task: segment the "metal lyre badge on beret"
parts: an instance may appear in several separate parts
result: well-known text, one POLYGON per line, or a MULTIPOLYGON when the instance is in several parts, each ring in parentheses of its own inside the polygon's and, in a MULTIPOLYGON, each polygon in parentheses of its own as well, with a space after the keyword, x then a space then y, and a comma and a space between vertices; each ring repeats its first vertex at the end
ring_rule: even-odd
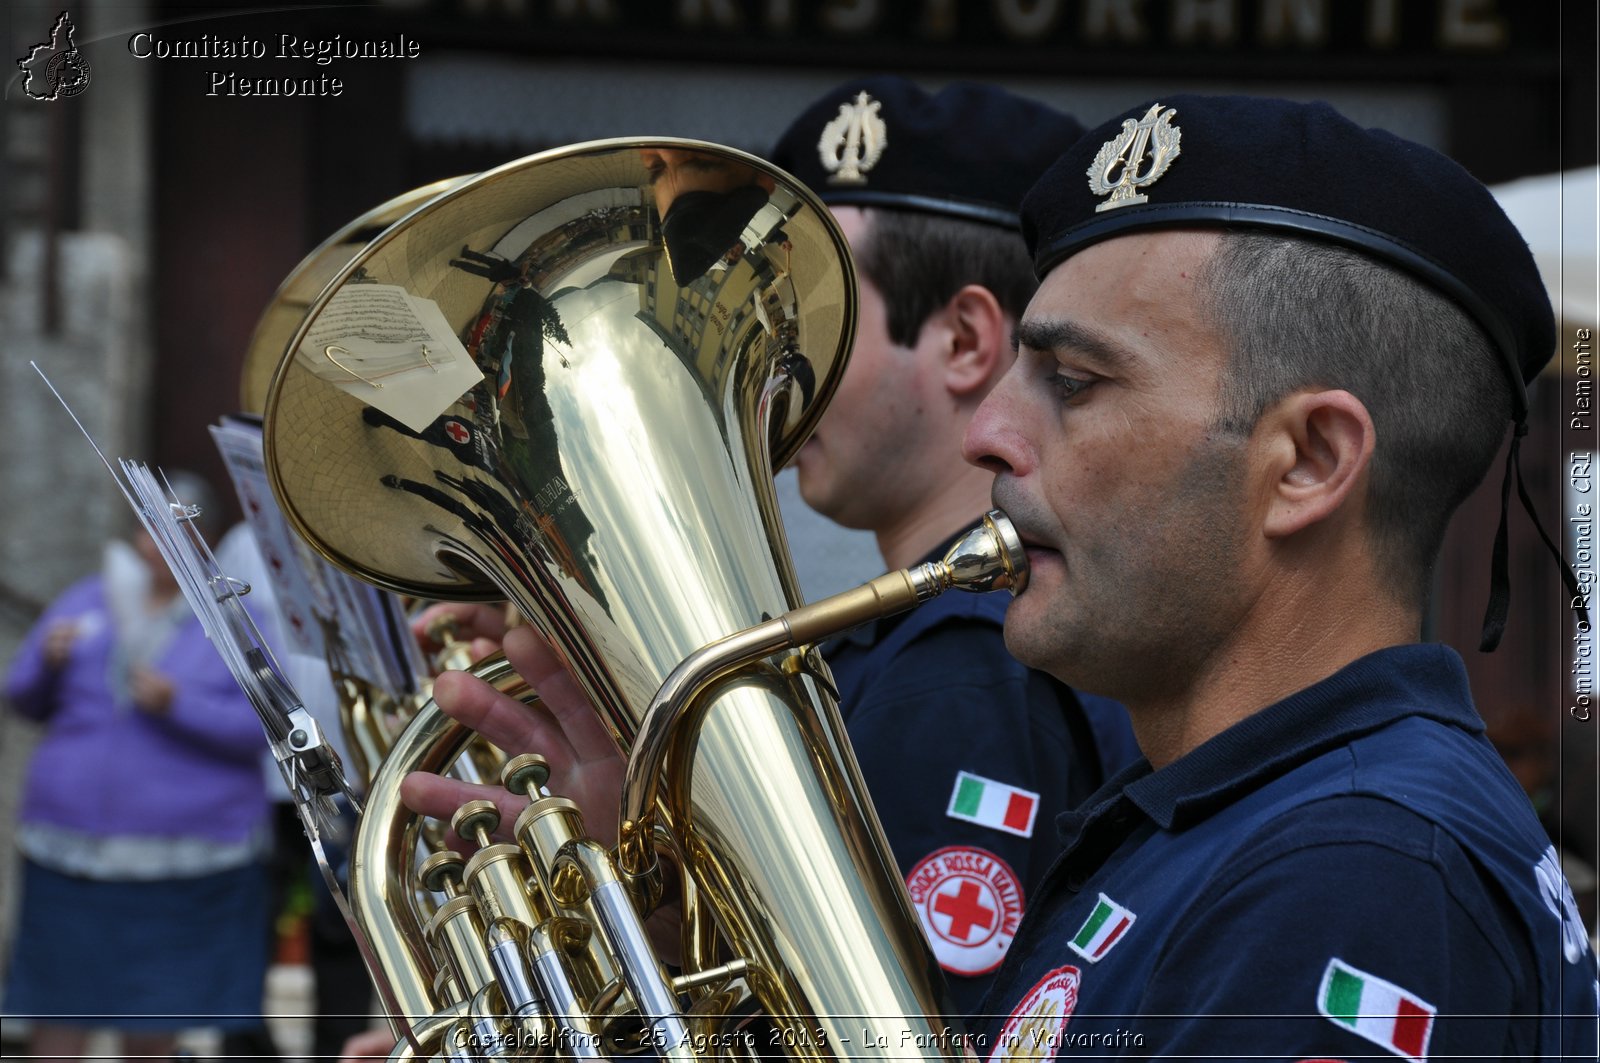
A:
POLYGON ((828 179, 830 184, 862 185, 866 183, 865 175, 879 160, 887 143, 886 125, 878 113, 882 105, 862 90, 852 102, 841 104, 838 115, 824 127, 818 145, 822 165, 831 175, 828 179))
POLYGON ((1170 123, 1177 110, 1155 103, 1137 123, 1132 118, 1124 120, 1121 133, 1102 146, 1087 171, 1091 193, 1098 195, 1110 194, 1110 199, 1096 207, 1096 212, 1147 202, 1147 197, 1136 191, 1160 178, 1180 152, 1181 129, 1170 123), (1146 150, 1154 144, 1148 167, 1142 174, 1139 170, 1146 157, 1146 150), (1121 176, 1113 182, 1110 175, 1121 164, 1121 176))

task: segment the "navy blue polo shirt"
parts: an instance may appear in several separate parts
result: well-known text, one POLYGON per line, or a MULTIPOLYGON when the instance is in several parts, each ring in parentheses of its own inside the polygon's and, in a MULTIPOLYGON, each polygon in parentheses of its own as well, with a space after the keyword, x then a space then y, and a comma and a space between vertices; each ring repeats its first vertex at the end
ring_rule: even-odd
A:
POLYGON ((1459 657, 1441 645, 1412 645, 1380 651, 1233 726, 1157 773, 1141 760, 1058 823, 1065 849, 1036 898, 983 1010, 995 1014, 972 1025, 984 1059, 1078 1055, 1181 1056, 1211 1059, 1402 1058, 1595 1056, 1596 962, 1554 852, 1527 799, 1484 735, 1459 657))
POLYGON ((922 924, 949 983, 952 1014, 967 1015, 976 1009, 1016 930, 1031 892, 1059 851, 1054 818, 1092 793, 1105 779, 1099 748, 1104 745, 1119 767, 1138 755, 1123 708, 1102 698, 1082 707, 1070 689, 1016 661, 1005 649, 1002 628, 1009 593, 977 595, 951 592, 897 617, 865 626, 823 648, 840 693, 841 712, 865 781, 922 924))

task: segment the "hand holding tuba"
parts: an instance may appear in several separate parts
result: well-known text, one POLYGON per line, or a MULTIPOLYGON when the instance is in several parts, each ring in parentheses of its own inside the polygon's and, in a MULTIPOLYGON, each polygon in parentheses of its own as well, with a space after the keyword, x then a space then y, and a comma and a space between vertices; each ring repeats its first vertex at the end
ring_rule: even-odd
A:
MULTIPOLYGON (((626 761, 555 650, 529 627, 508 631, 503 644, 506 660, 540 695, 535 701, 508 696, 469 671, 445 672, 436 679, 433 698, 444 714, 513 754, 536 751, 547 760, 550 773, 547 788, 572 800, 583 810, 597 840, 608 846, 614 844, 626 761)), ((528 802, 499 786, 472 783, 418 771, 406 777, 400 789, 404 802, 413 812, 448 822, 460 806, 472 800, 492 799, 500 806, 506 830, 501 833, 502 841, 510 838, 509 827, 528 802)))

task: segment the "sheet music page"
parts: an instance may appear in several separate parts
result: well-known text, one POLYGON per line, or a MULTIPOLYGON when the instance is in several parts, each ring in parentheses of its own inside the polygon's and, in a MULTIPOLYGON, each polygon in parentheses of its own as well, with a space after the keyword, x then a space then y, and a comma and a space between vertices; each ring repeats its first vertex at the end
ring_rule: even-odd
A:
POLYGON ((284 517, 271 490, 264 463, 262 426, 246 418, 229 417, 211 429, 273 580, 274 598, 285 640, 293 652, 328 660, 326 640, 330 633, 340 641, 336 653, 339 669, 400 700, 415 694, 428 667, 410 632, 405 609, 396 595, 365 583, 336 568, 310 548, 284 517))
POLYGON ((356 283, 341 287, 316 318, 297 351, 297 359, 314 374, 420 432, 482 379, 482 375, 435 302, 411 294, 399 285, 356 283))
POLYGON ((290 651, 322 659, 325 655, 322 620, 333 619, 336 607, 326 590, 310 578, 303 555, 305 548, 282 515, 273 496, 264 463, 261 425, 230 418, 210 430, 231 478, 261 555, 272 575, 275 605, 281 634, 290 651))

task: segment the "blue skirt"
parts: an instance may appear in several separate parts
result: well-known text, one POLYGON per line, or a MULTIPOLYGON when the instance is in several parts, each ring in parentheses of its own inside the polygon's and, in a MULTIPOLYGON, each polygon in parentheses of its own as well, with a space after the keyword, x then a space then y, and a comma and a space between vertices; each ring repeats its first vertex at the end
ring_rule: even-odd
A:
POLYGON ((5 1015, 79 1026, 151 1031, 197 1027, 248 1028, 260 1025, 268 957, 268 881, 263 867, 255 865, 202 877, 153 881, 98 881, 61 874, 24 859, 20 912, 3 1007, 5 1015))

